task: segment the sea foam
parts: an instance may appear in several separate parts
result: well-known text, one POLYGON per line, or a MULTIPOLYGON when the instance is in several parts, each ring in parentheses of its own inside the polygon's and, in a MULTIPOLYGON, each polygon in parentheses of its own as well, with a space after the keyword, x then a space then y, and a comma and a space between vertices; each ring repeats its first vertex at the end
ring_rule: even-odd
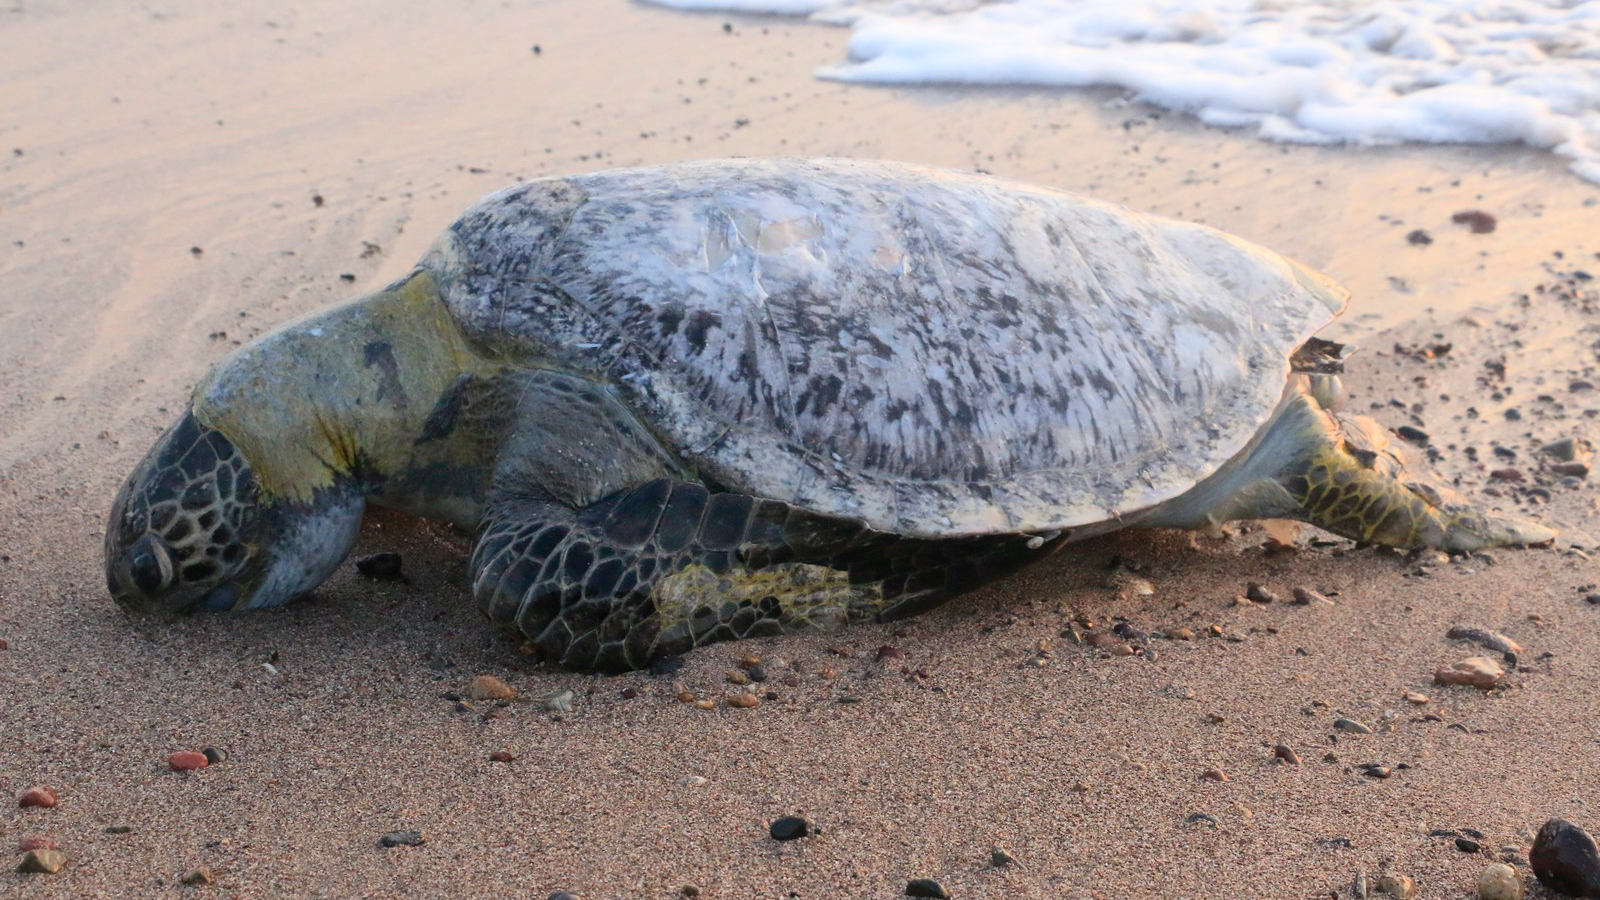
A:
POLYGON ((1254 128, 1264 138, 1295 142, 1374 144, 1405 142, 1522 143, 1569 157, 1576 174, 1600 184, 1600 0, 1012 0, 651 0, 665 6, 799 15, 852 28, 848 61, 819 71, 824 78, 855 82, 1118 86, 1153 104, 1190 113, 1211 125, 1254 128))

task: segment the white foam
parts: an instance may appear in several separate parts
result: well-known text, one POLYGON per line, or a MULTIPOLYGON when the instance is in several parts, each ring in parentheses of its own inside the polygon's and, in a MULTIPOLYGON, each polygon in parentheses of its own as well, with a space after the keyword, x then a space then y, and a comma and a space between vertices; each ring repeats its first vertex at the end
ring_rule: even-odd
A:
POLYGON ((858 82, 1121 86, 1150 103, 1194 114, 1208 124, 1254 128, 1262 137, 1281 141, 1370 144, 1405 142, 1522 143, 1570 157, 1579 176, 1600 183, 1600 0, 1078 0, 651 0, 671 7, 803 15, 852 28, 848 62, 821 70, 824 78, 858 82))

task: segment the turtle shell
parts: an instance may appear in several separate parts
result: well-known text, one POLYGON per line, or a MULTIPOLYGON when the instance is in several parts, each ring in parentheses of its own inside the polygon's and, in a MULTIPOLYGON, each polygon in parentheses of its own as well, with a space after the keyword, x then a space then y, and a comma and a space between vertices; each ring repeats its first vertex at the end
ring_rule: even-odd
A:
POLYGON ((895 163, 832 159, 712 160, 533 181, 490 195, 453 224, 424 260, 466 335, 485 351, 511 363, 573 371, 606 382, 658 437, 712 484, 864 521, 880 530, 927 537, 1055 530, 1114 519, 1179 496, 1241 450, 1270 417, 1284 390, 1291 352, 1342 310, 1347 293, 1327 278, 1272 252, 1209 228, 1152 217, 1072 194, 989 177, 895 163))

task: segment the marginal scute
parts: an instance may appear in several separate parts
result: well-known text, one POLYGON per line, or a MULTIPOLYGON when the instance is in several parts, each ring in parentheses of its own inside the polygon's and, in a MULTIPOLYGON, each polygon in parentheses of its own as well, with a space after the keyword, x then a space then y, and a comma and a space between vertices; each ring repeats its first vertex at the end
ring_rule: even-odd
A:
POLYGON ((495 357, 579 374, 601 383, 687 465, 715 484, 906 535, 933 537, 1053 530, 1115 519, 1175 498, 1241 451, 1279 402, 1293 350, 1343 308, 1344 290, 1298 263, 1209 228, 1150 217, 1067 193, 984 177, 899 164, 845 160, 727 160, 541 180, 493 194, 466 212, 424 261, 467 339, 495 357))

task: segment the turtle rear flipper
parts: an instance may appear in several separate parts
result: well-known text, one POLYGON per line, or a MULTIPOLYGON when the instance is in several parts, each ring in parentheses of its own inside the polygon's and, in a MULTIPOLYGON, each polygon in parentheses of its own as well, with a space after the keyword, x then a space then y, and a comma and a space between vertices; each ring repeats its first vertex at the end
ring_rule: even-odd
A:
POLYGON ((619 492, 577 511, 555 502, 506 494, 492 502, 472 560, 475 598, 491 622, 520 630, 547 659, 571 668, 619 671, 644 667, 657 657, 681 653, 712 642, 814 629, 833 630, 851 622, 888 620, 913 615, 1045 555, 1027 535, 943 540, 910 539, 867 529, 858 522, 815 514, 787 504, 729 492, 713 492, 698 484, 663 477, 619 492))

